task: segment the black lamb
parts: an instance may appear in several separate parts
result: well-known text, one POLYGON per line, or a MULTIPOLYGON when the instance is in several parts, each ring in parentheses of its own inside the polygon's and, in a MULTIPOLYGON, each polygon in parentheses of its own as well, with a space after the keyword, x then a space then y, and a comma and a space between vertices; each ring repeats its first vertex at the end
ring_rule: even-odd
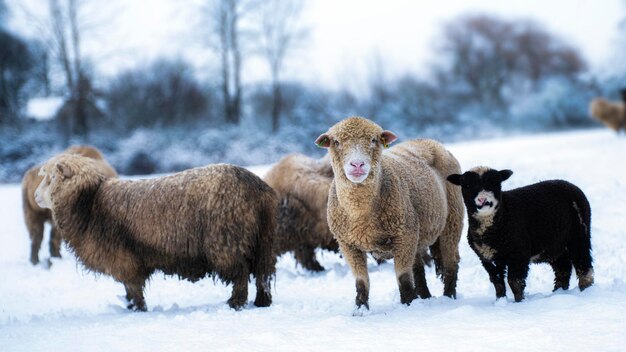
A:
POLYGON ((524 300, 524 290, 530 263, 548 262, 555 272, 554 291, 560 288, 568 290, 573 265, 578 277, 579 287, 581 291, 593 284, 593 269, 592 265, 590 231, 591 212, 589 203, 583 192, 576 186, 566 181, 556 180, 545 181, 508 191, 501 192, 501 183, 509 178, 513 172, 509 170, 498 171, 487 167, 475 167, 461 175, 457 174, 450 175, 447 180, 456 185, 462 186, 462 192, 469 219, 468 239, 470 246, 479 257, 495 288, 497 298, 506 296, 504 278, 506 274, 516 302, 524 300))

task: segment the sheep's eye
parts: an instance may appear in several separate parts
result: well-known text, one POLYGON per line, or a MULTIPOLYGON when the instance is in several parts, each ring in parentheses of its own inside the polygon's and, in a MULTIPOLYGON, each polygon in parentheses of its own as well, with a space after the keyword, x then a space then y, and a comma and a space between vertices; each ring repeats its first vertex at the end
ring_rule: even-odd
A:
POLYGON ((335 147, 339 147, 340 145, 339 141, 338 140, 334 140, 334 145, 335 147))
POLYGON ((378 143, 378 139, 376 138, 372 138, 371 143, 374 145, 378 143))

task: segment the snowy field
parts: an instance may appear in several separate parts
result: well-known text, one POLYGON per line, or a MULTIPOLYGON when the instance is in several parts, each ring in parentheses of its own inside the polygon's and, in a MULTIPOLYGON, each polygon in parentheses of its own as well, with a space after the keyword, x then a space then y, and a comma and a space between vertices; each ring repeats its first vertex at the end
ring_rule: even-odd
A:
MULTIPOLYGON (((401 305, 392 263, 377 266, 372 260, 369 264, 371 279, 370 312, 361 317, 352 317, 355 295, 354 280, 345 262, 337 255, 327 252, 318 253, 321 263, 329 270, 320 274, 311 274, 298 267, 289 253, 278 260, 276 281, 273 289, 274 303, 270 308, 255 308, 252 304, 238 313, 224 304, 230 296, 230 287, 206 279, 194 284, 157 273, 146 288, 147 314, 126 311, 122 302, 123 286, 110 278, 87 273, 64 247, 62 260, 53 260, 51 268, 44 265, 33 267, 28 260, 30 242, 22 219, 20 185, 0 185, 0 351, 323 351, 392 351, 396 350, 477 351, 509 350, 514 351, 625 351, 626 345, 626 138, 616 136, 607 129, 460 143, 448 146, 460 161, 464 170, 479 164, 511 169, 516 173, 503 185, 507 189, 546 179, 563 178, 577 184, 586 192, 592 207, 592 237, 596 285, 581 294, 574 275, 568 292, 551 293, 553 273, 547 264, 531 266, 525 302, 513 303, 510 288, 508 301, 495 301, 495 292, 476 256, 469 248, 463 234, 457 300, 442 297, 442 284, 436 279, 433 268, 427 271, 428 284, 436 298, 414 301, 409 307, 401 305)), ((46 237, 39 258, 49 257, 46 237)), ((250 285, 249 300, 253 301, 255 288, 250 285)), ((268 167, 251 168, 261 175, 268 167)))

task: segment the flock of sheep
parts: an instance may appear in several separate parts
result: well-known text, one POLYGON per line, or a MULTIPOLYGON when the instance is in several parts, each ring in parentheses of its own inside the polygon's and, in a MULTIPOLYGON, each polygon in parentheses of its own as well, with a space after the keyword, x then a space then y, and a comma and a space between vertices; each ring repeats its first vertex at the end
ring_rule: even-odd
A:
MULTIPOLYGON (((581 291, 593 284, 590 232, 591 210, 584 193, 573 184, 560 180, 546 181, 509 191, 501 191, 501 184, 512 175, 512 171, 479 166, 462 173, 457 159, 438 142, 425 139, 411 140, 388 148, 398 137, 365 118, 351 117, 336 124, 316 140, 317 146, 328 149, 328 155, 318 160, 296 154, 287 156, 274 165, 263 180, 244 168, 226 164, 217 164, 147 180, 121 180, 99 151, 89 146, 73 147, 26 172, 22 184, 24 218, 31 238, 31 262, 37 265, 45 222, 51 222, 50 256, 60 257, 60 244, 62 239, 87 269, 110 276, 124 285, 129 309, 143 311, 147 309, 143 293, 145 283, 156 270, 193 281, 209 275, 233 286, 228 305, 237 310, 246 304, 250 275, 254 276, 257 292, 254 304, 260 307, 271 306, 276 257, 287 252, 293 252, 298 263, 310 271, 324 271, 315 256, 316 247, 341 252, 355 277, 357 311, 369 308, 368 252, 379 262, 393 258, 401 302, 408 305, 416 298, 431 298, 426 280, 424 266, 434 262, 437 274, 444 283, 444 296, 455 298, 460 257, 458 248, 466 212, 469 221, 468 240, 488 274, 498 298, 506 296, 505 277, 517 301, 523 300, 529 263, 549 263, 555 272, 554 289, 568 289, 573 267, 581 291)), ((624 104, 597 99, 591 103, 591 114, 615 130, 626 129, 624 104)))

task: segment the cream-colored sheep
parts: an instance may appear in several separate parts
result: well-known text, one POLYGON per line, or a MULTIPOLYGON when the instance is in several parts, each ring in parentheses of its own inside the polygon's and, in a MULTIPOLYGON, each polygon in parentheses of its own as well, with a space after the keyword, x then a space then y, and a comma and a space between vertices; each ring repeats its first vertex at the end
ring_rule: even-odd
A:
MULTIPOLYGON (((34 194, 36 189, 44 177, 38 175, 42 164, 33 167, 26 172, 22 181, 22 199, 24 219, 31 239, 31 253, 30 260, 33 265, 39 264, 39 259, 38 255, 43 238, 44 224, 47 222, 51 223, 52 217, 49 209, 43 209, 37 205, 34 198, 34 194)), ((111 165, 109 165, 102 154, 97 148, 86 145, 78 145, 69 147, 62 154, 75 154, 90 158, 97 161, 97 165, 101 172, 107 177, 117 177, 117 174, 111 165)), ((51 224, 49 248, 51 257, 61 257, 60 251, 61 239, 56 230, 54 224, 51 224)))
POLYGON ((626 103, 622 102, 612 102, 602 98, 594 98, 590 104, 590 115, 597 120, 618 133, 622 130, 626 131, 626 103))
POLYGON ((459 257, 458 246, 463 225, 464 209, 460 190, 445 182, 448 175, 461 172, 457 159, 438 142, 431 140, 414 140, 405 142, 385 151, 382 150, 397 139, 393 133, 364 118, 351 117, 336 124, 318 138, 316 144, 329 150, 334 176, 329 192, 328 209, 328 223, 356 279, 356 308, 369 308, 369 279, 365 254, 369 252, 378 258, 393 258, 402 303, 408 304, 417 296, 430 297, 424 274, 424 268, 420 254, 429 246, 437 268, 444 282, 444 295, 455 298, 459 257))

